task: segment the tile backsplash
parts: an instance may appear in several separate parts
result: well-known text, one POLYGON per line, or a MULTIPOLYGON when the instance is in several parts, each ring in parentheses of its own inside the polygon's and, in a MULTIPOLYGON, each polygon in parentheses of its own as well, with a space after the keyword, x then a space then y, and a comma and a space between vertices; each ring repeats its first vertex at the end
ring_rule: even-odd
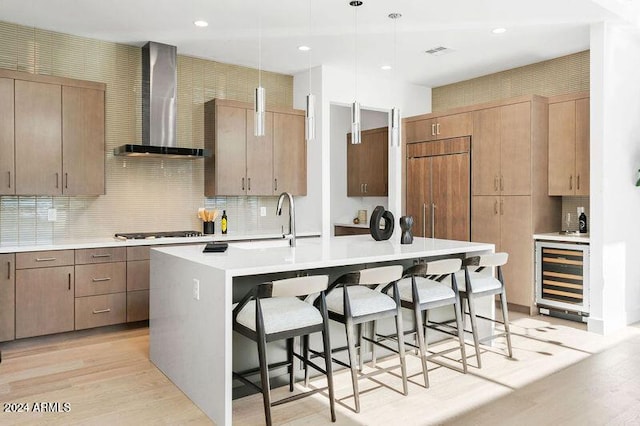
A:
POLYGON ((587 230, 590 229, 589 223, 590 219, 589 196, 566 196, 562 198, 562 231, 578 231, 579 229, 577 209, 579 207, 584 207, 587 218, 587 230), (570 225, 568 227, 566 222, 567 218, 567 213, 571 215, 570 225))
MULTIPOLYGON (((50 243, 76 238, 108 237, 117 232, 138 232, 202 229, 201 221, 196 216, 198 207, 226 209, 229 220, 229 232, 237 234, 279 232, 288 218, 275 216, 277 197, 204 197, 204 165, 202 160, 165 160, 154 158, 137 158, 115 157, 112 149, 126 143, 139 143, 141 139, 141 48, 48 31, 0 21, 0 68, 102 82, 106 84, 105 105, 106 109, 105 148, 106 195, 96 197, 0 196, 0 244, 23 243, 50 243), (53 207, 57 212, 57 220, 49 223, 47 213, 53 207), (260 217, 260 207, 266 207, 267 215, 260 217)), ((253 91, 258 81, 258 71, 254 69, 178 55, 178 109, 177 138, 179 147, 204 147, 204 102, 217 97, 247 102, 252 101, 253 91)), ((262 71, 262 79, 268 106, 292 107, 293 102, 293 76, 262 71)), ((216 224, 216 233, 220 232, 219 218, 216 224)))

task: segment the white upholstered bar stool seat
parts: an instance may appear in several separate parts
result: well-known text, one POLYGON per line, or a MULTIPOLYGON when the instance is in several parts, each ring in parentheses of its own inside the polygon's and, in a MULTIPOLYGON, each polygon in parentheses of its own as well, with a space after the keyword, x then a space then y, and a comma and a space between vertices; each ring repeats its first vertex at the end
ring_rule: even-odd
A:
MULTIPOLYGON (((322 316, 319 310, 312 305, 294 297, 284 297, 282 298, 275 298, 265 299, 261 301, 265 332, 267 334, 271 334, 322 324, 323 320, 322 316)), ((255 301, 253 300, 248 302, 238 314, 236 320, 238 323, 254 331, 256 330, 256 312, 255 301)))
POLYGON ((344 313, 344 291, 347 290, 350 301, 351 314, 356 317, 372 314, 383 311, 387 311, 396 309, 396 305, 394 301, 391 297, 376 290, 361 286, 352 286, 348 287, 344 287, 342 292, 339 290, 330 292, 326 297, 327 305, 328 310, 343 315, 344 313))
MULTIPOLYGON (((472 283, 473 292, 482 292, 495 290, 499 290, 502 286, 499 280, 491 275, 475 272, 469 272, 469 276, 472 283)), ((466 292, 466 286, 465 271, 461 270, 455 274, 457 281, 459 292, 466 292)))
MULTIPOLYGON (((435 302, 436 301, 449 299, 455 297, 455 293, 451 286, 442 283, 431 279, 420 277, 416 277, 416 283, 419 299, 419 303, 435 302)), ((411 278, 404 278, 398 282, 398 286, 401 300, 406 301, 413 301, 412 284, 411 278)))

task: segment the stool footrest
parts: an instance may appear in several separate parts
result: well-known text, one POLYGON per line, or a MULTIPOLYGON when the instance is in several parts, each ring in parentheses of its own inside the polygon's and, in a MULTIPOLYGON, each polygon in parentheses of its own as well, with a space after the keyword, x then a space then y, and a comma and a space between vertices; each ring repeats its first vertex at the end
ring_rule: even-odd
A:
POLYGON ((301 399, 308 396, 322 391, 328 389, 328 387, 325 387, 321 388, 315 389, 298 394, 287 397, 277 401, 272 402, 271 405, 272 407, 276 406, 301 399))

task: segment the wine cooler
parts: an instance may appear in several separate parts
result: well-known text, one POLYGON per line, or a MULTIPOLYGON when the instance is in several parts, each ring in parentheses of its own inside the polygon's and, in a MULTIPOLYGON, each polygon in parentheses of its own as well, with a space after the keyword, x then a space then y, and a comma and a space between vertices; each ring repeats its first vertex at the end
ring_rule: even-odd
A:
POLYGON ((536 241, 536 302, 542 314, 554 315, 585 322, 589 314, 589 244, 559 243, 544 241, 536 241))

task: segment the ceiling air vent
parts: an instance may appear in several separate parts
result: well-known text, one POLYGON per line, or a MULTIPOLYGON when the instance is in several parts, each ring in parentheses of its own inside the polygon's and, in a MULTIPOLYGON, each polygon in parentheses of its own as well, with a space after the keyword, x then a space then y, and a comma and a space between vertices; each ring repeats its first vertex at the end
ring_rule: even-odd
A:
POLYGON ((437 47, 435 47, 431 49, 425 51, 425 53, 435 56, 440 56, 453 52, 453 49, 441 46, 437 47))

